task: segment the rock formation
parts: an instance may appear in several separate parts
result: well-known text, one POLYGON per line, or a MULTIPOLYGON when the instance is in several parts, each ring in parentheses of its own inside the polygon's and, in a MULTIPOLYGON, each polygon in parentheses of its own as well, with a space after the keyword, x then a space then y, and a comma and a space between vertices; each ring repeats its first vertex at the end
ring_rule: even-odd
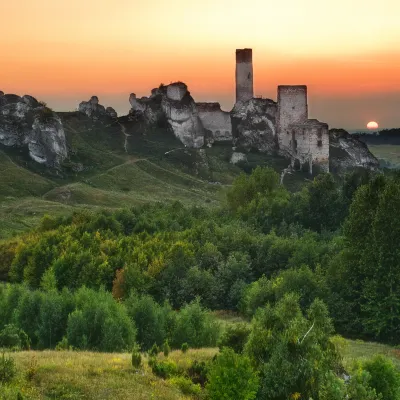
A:
POLYGON ((97 96, 92 96, 89 101, 82 101, 79 105, 78 110, 94 120, 97 120, 103 116, 107 116, 113 118, 117 118, 117 114, 115 110, 111 107, 105 108, 103 105, 99 104, 99 100, 97 96))
POLYGON ((253 98, 247 101, 237 103, 231 113, 233 136, 233 142, 234 146, 242 148, 248 151, 253 150, 272 154, 278 152, 278 145, 276 129, 276 119, 277 105, 273 100, 253 98))
POLYGON ((340 172, 356 167, 366 168, 373 170, 378 169, 379 165, 379 162, 369 150, 367 145, 353 136, 343 129, 329 129, 330 143, 330 170, 333 172, 340 172))
POLYGON ((157 124, 161 121, 165 120, 173 133, 186 147, 197 148, 204 146, 204 130, 199 117, 196 105, 185 84, 178 82, 166 86, 161 85, 158 89, 153 89, 150 97, 143 97, 139 100, 134 93, 131 94, 129 100, 132 107, 130 114, 131 119, 144 120, 149 124, 157 124))
POLYGON ((59 117, 50 109, 31 96, 26 95, 22 97, 16 95, 0 93, 0 144, 9 147, 26 147, 29 152, 29 156, 35 161, 50 167, 59 167, 61 163, 67 156, 67 149, 65 136, 63 126, 59 117))

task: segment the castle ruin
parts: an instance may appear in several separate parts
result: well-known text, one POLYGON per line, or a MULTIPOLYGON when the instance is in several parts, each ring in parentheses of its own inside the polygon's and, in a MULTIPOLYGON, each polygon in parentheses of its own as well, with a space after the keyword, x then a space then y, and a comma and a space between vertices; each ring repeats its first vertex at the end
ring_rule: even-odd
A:
POLYGON ((132 118, 143 117, 148 123, 154 123, 162 116, 166 119, 175 136, 187 147, 200 148, 205 145, 211 146, 216 142, 230 142, 236 152, 253 150, 270 154, 277 154, 289 159, 293 168, 307 168, 311 174, 315 165, 324 171, 329 171, 329 150, 330 146, 328 125, 315 119, 309 119, 308 112, 307 85, 278 85, 277 101, 254 97, 252 48, 236 49, 236 103, 230 112, 223 111, 219 103, 195 103, 184 83, 177 82, 151 90, 151 96, 138 99, 133 92, 130 97, 132 118))

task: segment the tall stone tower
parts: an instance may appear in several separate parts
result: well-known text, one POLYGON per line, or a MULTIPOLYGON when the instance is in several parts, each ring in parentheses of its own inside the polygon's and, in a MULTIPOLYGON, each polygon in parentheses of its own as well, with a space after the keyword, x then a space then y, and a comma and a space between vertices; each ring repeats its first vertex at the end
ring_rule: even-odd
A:
POLYGON ((253 74, 252 53, 252 49, 246 49, 237 49, 236 52, 236 102, 240 101, 244 102, 254 97, 253 88, 253 74))

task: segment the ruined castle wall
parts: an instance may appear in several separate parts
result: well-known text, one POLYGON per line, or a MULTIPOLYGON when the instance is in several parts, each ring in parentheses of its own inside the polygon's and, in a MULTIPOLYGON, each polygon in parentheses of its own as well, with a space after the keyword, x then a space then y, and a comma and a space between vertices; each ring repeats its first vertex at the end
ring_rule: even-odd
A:
POLYGON ((213 139, 216 141, 227 141, 232 140, 232 127, 230 113, 222 111, 219 103, 197 103, 197 107, 200 119, 204 128, 207 130, 211 131, 213 139))
POLYGON ((253 74, 252 53, 252 49, 237 49, 236 52, 236 102, 240 101, 243 102, 250 100, 254 97, 253 86, 253 74))
POLYGON ((315 120, 308 120, 304 123, 290 125, 291 137, 290 144, 294 158, 300 161, 301 166, 307 164, 309 165, 310 172, 312 172, 312 166, 318 165, 321 170, 328 172, 329 170, 329 134, 328 125, 315 120))
POLYGON ((299 86, 278 86, 278 108, 277 125, 279 144, 280 149, 285 150, 290 149, 291 133, 288 127, 292 124, 297 124, 306 121, 308 117, 307 92, 307 87, 303 85, 299 86))

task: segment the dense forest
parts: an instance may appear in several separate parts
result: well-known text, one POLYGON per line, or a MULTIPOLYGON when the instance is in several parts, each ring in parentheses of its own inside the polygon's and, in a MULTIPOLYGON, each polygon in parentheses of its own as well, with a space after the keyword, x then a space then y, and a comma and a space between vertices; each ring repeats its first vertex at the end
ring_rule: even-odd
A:
POLYGON ((355 364, 351 371, 344 369, 340 354, 340 339, 335 333, 351 338, 369 339, 397 345, 400 326, 400 178, 395 175, 357 171, 339 178, 329 174, 320 174, 296 193, 289 192, 281 185, 279 175, 271 169, 257 167, 251 174, 239 176, 228 191, 224 207, 216 208, 159 203, 115 211, 80 211, 68 217, 45 216, 38 227, 22 235, 0 242, 0 298, 0 347, 89 350, 107 352, 132 352, 132 363, 139 368, 143 351, 149 354, 149 364, 156 375, 181 380, 191 395, 210 399, 335 400, 400 399, 400 378, 392 363, 381 357, 355 364), (220 353, 207 363, 192 365, 189 372, 178 372, 172 361, 160 361, 156 355, 161 351, 168 355, 169 350, 220 346, 220 353), (217 310, 233 311, 249 322, 224 329, 214 315, 217 310))

